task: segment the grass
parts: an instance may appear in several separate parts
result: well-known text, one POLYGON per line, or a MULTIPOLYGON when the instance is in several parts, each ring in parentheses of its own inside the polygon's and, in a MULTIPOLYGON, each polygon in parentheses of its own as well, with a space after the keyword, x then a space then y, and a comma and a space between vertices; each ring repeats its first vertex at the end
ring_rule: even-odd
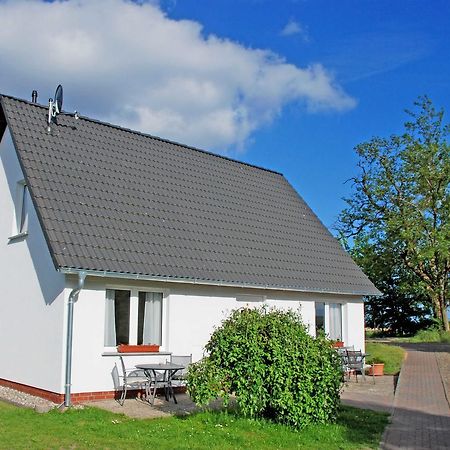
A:
POLYGON ((450 343, 450 332, 446 332, 435 328, 428 328, 430 329, 421 330, 414 336, 407 339, 407 342, 416 343, 450 343))
POLYGON ((379 343, 367 342, 366 345, 366 351, 369 355, 366 359, 367 364, 371 364, 373 361, 378 362, 384 362, 385 366, 384 369, 384 373, 389 375, 393 375, 397 374, 400 370, 405 354, 405 350, 397 346, 379 343))
POLYGON ((388 421, 388 414, 342 406, 337 424, 311 426, 300 432, 262 420, 251 420, 237 417, 231 413, 204 412, 184 418, 171 417, 162 419, 138 420, 114 414, 94 408, 86 408, 82 410, 70 410, 62 414, 57 411, 42 414, 0 402, 0 425, 1 433, 0 448, 7 449, 76 448, 81 449, 93 448, 136 449, 153 447, 160 449, 264 449, 270 448, 283 449, 361 449, 378 448, 382 433, 388 421))
POLYGON ((450 343, 450 332, 447 332, 434 327, 429 328, 418 331, 414 336, 391 336, 387 331, 367 329, 365 331, 366 340, 367 339, 389 338, 392 342, 407 343, 450 343))

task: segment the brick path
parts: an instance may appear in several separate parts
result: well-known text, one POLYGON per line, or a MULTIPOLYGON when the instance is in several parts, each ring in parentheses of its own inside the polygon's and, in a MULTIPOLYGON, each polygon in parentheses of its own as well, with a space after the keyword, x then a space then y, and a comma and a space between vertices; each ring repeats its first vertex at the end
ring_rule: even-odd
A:
POLYGON ((408 353, 402 368, 395 396, 391 421, 384 434, 380 448, 384 450, 404 449, 431 449, 435 450, 450 449, 450 410, 444 389, 433 347, 428 344, 427 346, 419 345, 409 345, 407 349, 408 353))

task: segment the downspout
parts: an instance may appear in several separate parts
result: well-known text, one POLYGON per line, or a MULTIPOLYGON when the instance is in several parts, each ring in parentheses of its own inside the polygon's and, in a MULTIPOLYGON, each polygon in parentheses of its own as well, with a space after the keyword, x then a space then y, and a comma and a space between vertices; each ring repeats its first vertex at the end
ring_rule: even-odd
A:
POLYGON ((72 359, 72 351, 73 329, 73 312, 74 304, 77 300, 79 292, 83 289, 86 276, 86 272, 79 272, 78 277, 78 286, 74 289, 70 293, 68 301, 67 322, 66 356, 65 388, 64 407, 71 407, 71 381, 72 359))

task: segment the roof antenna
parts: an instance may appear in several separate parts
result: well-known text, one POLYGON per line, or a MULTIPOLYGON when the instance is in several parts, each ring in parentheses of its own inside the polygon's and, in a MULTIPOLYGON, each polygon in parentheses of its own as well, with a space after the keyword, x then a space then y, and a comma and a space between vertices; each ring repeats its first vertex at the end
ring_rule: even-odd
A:
POLYGON ((33 90, 32 93, 32 103, 36 104, 37 102, 38 94, 37 90, 33 90))
POLYGON ((63 89, 61 85, 58 85, 55 92, 54 101, 51 97, 49 100, 48 121, 48 132, 52 131, 50 125, 53 123, 57 123, 56 116, 62 111, 63 97, 63 89))

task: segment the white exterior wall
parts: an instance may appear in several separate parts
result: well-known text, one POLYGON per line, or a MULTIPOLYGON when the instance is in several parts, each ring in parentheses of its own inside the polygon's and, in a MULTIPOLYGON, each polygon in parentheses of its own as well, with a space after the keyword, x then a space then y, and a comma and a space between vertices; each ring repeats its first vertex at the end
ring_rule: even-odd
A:
POLYGON ((7 130, 0 145, 0 209, 1 213, 0 228, 0 341, 2 345, 0 361, 0 378, 55 392, 63 392, 63 315, 64 305, 63 298, 64 276, 56 272, 53 264, 35 212, 30 201, 28 212, 28 235, 11 241, 7 239, 13 234, 14 210, 17 183, 24 178, 15 152, 9 131, 7 130))
MULTIPOLYGON (((357 348, 364 348, 363 304, 360 298, 329 295, 245 289, 171 283, 162 283, 88 277, 85 285, 74 308, 74 341, 72 383, 72 392, 108 391, 114 388, 111 373, 115 363, 119 363, 118 356, 105 356, 101 354, 115 350, 104 346, 105 312, 105 288, 130 289, 149 289, 163 292, 163 335, 161 351, 168 351, 180 355, 193 354, 194 361, 203 357, 203 348, 213 331, 233 309, 245 306, 255 307, 264 304, 300 312, 303 321, 314 336, 315 330, 315 301, 335 303, 343 302, 343 320, 344 340, 347 345, 353 345, 357 348), (256 296, 260 296, 263 301, 254 301, 256 296), (252 295, 247 303, 245 295, 252 295)), ((165 361, 169 356, 148 355, 130 356, 124 355, 127 367, 132 367, 140 362, 165 361)), ((73 287, 77 280, 73 277, 73 287)), ((68 286, 67 296, 72 286, 68 286)))
MULTIPOLYGON (((16 185, 23 177, 10 136, 7 131, 0 145, 0 340, 3 344, 0 361, 0 378, 59 393, 64 393, 66 317, 66 300, 77 281, 69 277, 66 285, 64 276, 55 270, 34 209, 30 205, 27 236, 9 242, 13 227, 16 185)), ((176 354, 192 354, 195 361, 203 356, 203 348, 214 328, 236 307, 266 305, 299 311, 311 334, 315 334, 315 302, 342 303, 344 343, 364 350, 364 321, 363 304, 359 297, 258 290, 169 283, 156 283, 89 277, 74 308, 73 362, 72 367, 72 392, 110 391, 114 388, 111 372, 118 357, 101 355, 111 349, 104 348, 105 306, 105 288, 131 289, 155 289, 164 293, 163 308, 163 344, 161 349, 176 354), (255 301, 255 296, 260 296, 262 302, 255 301), (245 295, 253 296, 247 303, 245 295)), ((127 366, 132 367, 139 362, 165 360, 167 356, 126 356, 127 366)))
POLYGON ((364 326, 357 326, 357 324, 364 323, 364 303, 351 298, 346 305, 345 309, 346 311, 346 315, 343 314, 343 326, 346 331, 346 334, 344 338, 344 342, 354 346, 355 349, 360 349, 365 353, 365 339, 364 326))

